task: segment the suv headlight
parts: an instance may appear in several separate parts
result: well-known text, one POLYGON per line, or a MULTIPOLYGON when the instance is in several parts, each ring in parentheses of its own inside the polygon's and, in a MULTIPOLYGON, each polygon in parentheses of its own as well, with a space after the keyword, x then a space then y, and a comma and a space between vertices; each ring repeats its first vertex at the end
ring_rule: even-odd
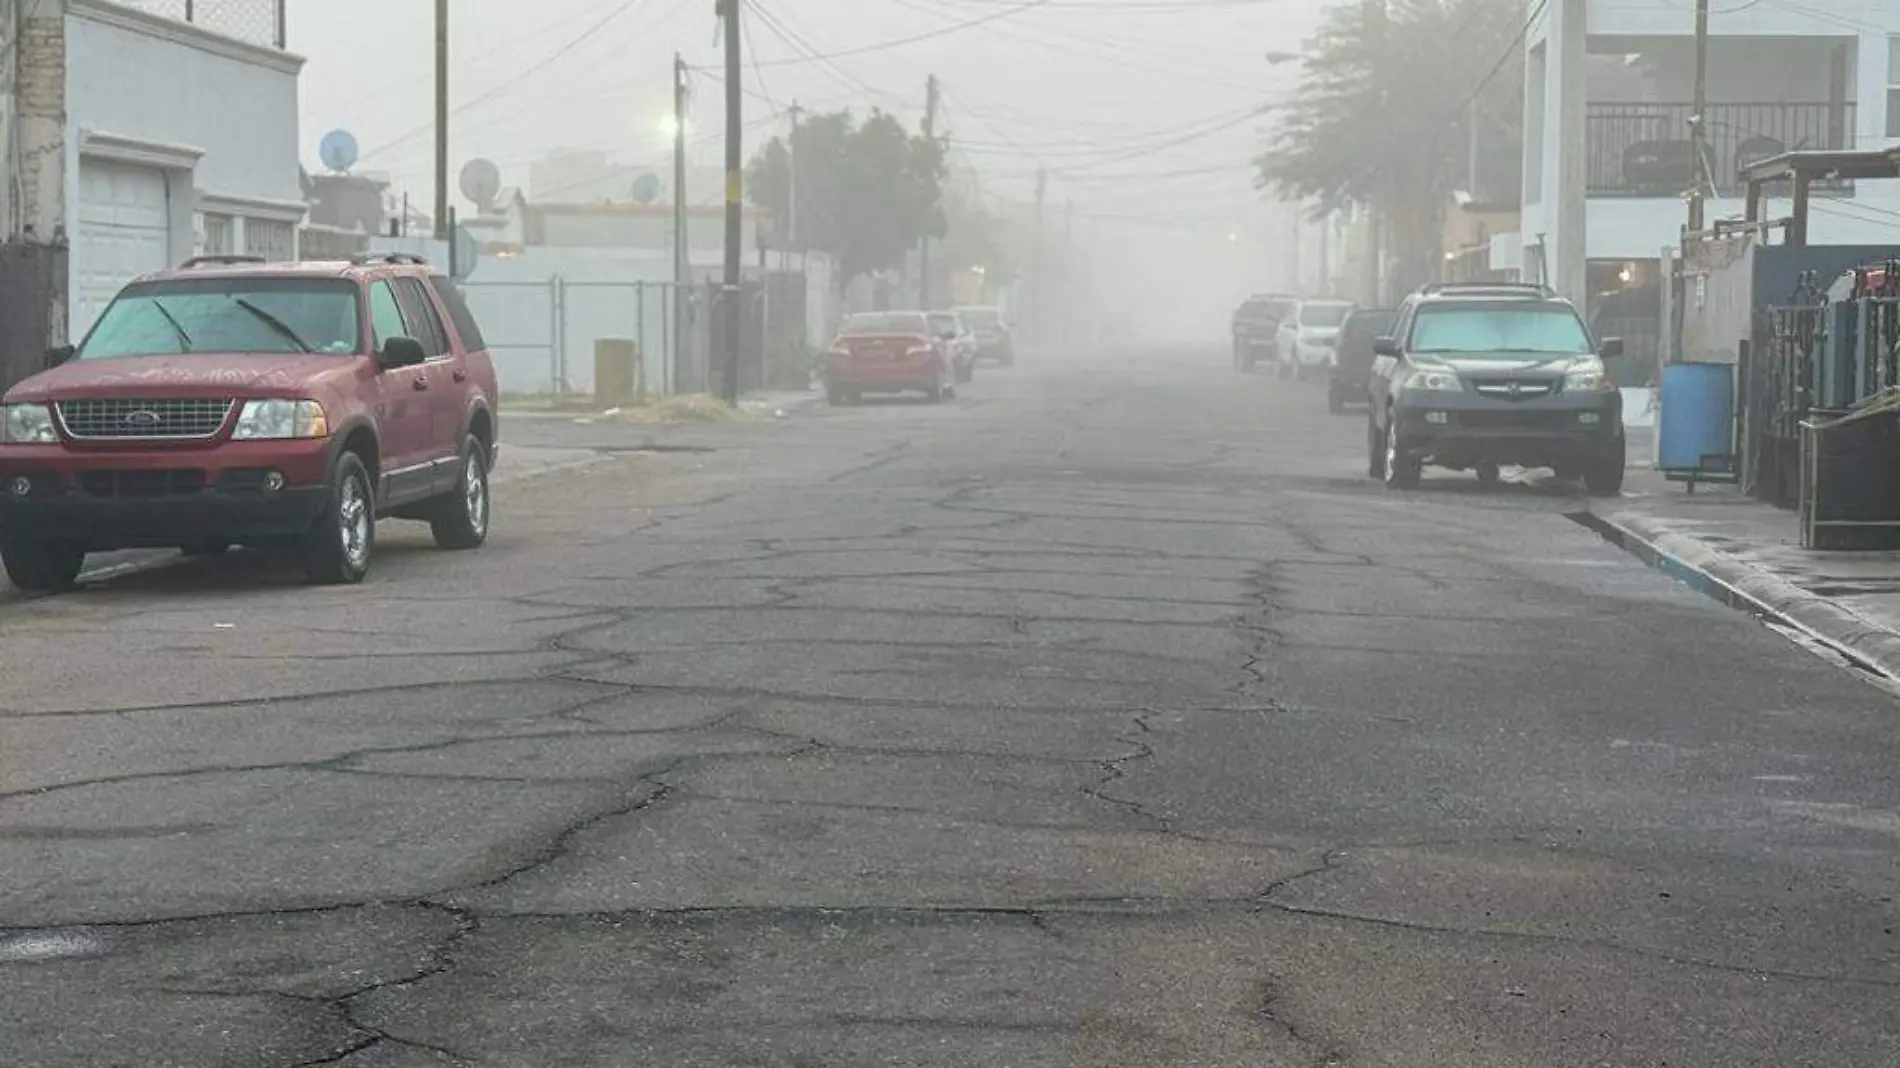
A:
POLYGON ((1405 390, 1414 390, 1438 392, 1461 392, 1463 387, 1460 379, 1457 374, 1449 370, 1437 369, 1419 369, 1412 372, 1403 380, 1401 388, 1405 390))
POLYGON ((44 404, 8 404, 0 407, 0 444, 54 443, 59 440, 50 407, 44 404))
POLYGON ((269 399, 245 401, 233 433, 233 440, 269 440, 319 438, 326 437, 329 431, 325 414, 320 404, 312 400, 269 399))
POLYGON ((1586 361, 1574 365, 1566 374, 1563 387, 1566 392, 1605 392, 1616 388, 1602 363, 1597 361, 1586 361))

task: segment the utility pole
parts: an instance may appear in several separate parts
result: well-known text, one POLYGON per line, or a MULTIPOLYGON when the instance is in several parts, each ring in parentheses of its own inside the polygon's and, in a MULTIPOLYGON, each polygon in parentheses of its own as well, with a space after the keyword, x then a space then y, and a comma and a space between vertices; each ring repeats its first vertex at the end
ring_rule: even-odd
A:
POLYGON ((689 380, 688 371, 690 344, 687 322, 690 307, 689 294, 691 272, 689 238, 686 209, 686 163, 685 150, 687 99, 687 66, 680 53, 675 53, 673 69, 674 136, 673 141, 673 196, 674 264, 673 312, 674 321, 672 363, 675 388, 689 380))
POLYGON ((1038 168, 1035 201, 1035 229, 1033 245, 1034 264, 1032 271, 1032 300, 1031 339, 1032 345, 1040 344, 1044 317, 1045 274, 1044 233, 1044 212, 1046 197, 1047 169, 1038 168))
MULTIPOLYGON (((1386 215, 1385 206, 1376 198, 1369 204, 1368 231, 1368 261, 1371 302, 1375 307, 1385 305, 1385 241, 1386 215)), ((1386 40, 1387 18, 1387 0, 1366 0, 1364 11, 1370 48, 1375 62, 1383 63, 1386 40)), ((1380 93, 1380 114, 1388 116, 1389 112, 1382 87, 1380 93)), ((1387 184, 1393 180, 1391 168, 1397 161, 1388 160, 1385 172, 1387 184)), ((1383 140, 1388 146, 1394 142, 1388 137, 1383 140)))
POLYGON ((1330 261, 1330 235, 1333 223, 1333 216, 1329 213, 1321 218, 1318 230, 1319 245, 1318 250, 1318 283, 1315 295, 1322 297, 1329 297, 1333 295, 1331 288, 1332 276, 1330 261))
POLYGON ((1705 224, 1705 187, 1706 122, 1707 54, 1710 7, 1709 0, 1696 0, 1695 19, 1693 94, 1692 114, 1690 118, 1692 154, 1688 211, 1688 231, 1701 232, 1705 224))
POLYGON ((786 253, 786 265, 789 270, 791 251, 797 251, 800 256, 800 271, 804 269, 804 250, 798 239, 798 158, 796 141, 802 109, 795 100, 788 108, 790 131, 786 142, 788 179, 787 220, 785 241, 786 253))
POLYGON ((451 241, 454 236, 448 231, 449 189, 448 92, 449 78, 448 0, 435 0, 435 191, 434 227, 437 240, 451 241))
MULTIPOLYGON (((920 280, 919 285, 920 309, 926 311, 931 309, 930 230, 938 204, 932 203, 930 215, 926 219, 924 231, 920 243, 920 280)), ((926 80, 926 109, 922 122, 922 130, 925 140, 934 148, 935 117, 939 105, 940 84, 936 75, 932 74, 926 80)))
POLYGON ((1288 242, 1289 258, 1289 289, 1295 295, 1304 295, 1304 284, 1302 274, 1302 251, 1303 229, 1300 205, 1295 202, 1289 205, 1289 231, 1290 237, 1288 242))
POLYGON ((1073 198, 1068 198, 1065 203, 1064 232, 1064 268, 1061 289, 1061 323, 1060 339, 1065 348, 1072 343, 1074 332, 1074 311, 1076 284, 1075 274, 1078 261, 1074 239, 1074 226, 1075 204, 1073 198))
POLYGON ((726 104, 724 269, 722 290, 724 379, 721 384, 723 399, 736 405, 738 397, 743 305, 741 288, 743 161, 742 83, 740 0, 721 0, 725 19, 724 34, 726 104))

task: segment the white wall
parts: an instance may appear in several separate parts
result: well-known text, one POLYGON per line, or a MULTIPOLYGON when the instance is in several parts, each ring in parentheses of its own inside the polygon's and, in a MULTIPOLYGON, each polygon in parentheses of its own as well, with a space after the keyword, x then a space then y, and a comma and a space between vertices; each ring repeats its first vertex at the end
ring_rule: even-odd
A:
MULTIPOLYGON (((1856 26, 1900 28, 1900 6, 1889 0, 1805 0, 1797 7, 1770 0, 1749 5, 1717 2, 1712 5, 1710 35, 1759 36, 1840 36, 1853 33, 1856 26)), ((1593 35, 1687 35, 1693 33, 1695 0, 1598 0, 1589 4, 1588 32, 1593 35)), ((1579 3, 1583 0, 1552 0, 1553 7, 1560 3, 1579 3)))
MULTIPOLYGON (((1677 199, 1593 198, 1587 203, 1587 254, 1590 259, 1654 259, 1664 246, 1675 246, 1687 217, 1686 202, 1677 199)), ((1900 243, 1900 181, 1860 183, 1857 197, 1850 199, 1815 196, 1810 199, 1809 240, 1810 245, 1900 243)), ((1742 217, 1745 206, 1740 199, 1713 199, 1706 203, 1707 220, 1742 217)), ((1769 218, 1786 218, 1792 207, 1787 200, 1768 200, 1763 213, 1769 218)))

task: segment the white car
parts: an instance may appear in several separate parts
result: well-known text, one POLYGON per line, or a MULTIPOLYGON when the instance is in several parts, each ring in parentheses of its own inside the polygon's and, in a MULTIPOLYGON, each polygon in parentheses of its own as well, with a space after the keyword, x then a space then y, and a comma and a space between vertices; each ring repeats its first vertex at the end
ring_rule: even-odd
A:
POLYGON ((1323 373, 1336 364, 1336 347, 1341 327, 1354 306, 1350 301, 1304 299, 1281 321, 1277 335, 1277 371, 1281 377, 1291 376, 1303 380, 1314 373, 1323 373))

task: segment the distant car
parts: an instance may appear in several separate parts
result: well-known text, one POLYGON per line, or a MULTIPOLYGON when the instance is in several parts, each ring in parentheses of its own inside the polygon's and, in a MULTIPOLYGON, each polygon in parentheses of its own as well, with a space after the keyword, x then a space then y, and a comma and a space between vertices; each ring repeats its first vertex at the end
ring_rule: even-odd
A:
POLYGON ((1328 410, 1335 414, 1341 413, 1347 403, 1363 403, 1367 401, 1370 376, 1376 357, 1374 349, 1377 338, 1389 335, 1396 315, 1396 309, 1377 309, 1355 308, 1347 317, 1340 330, 1328 384, 1328 410))
POLYGON ((1278 294, 1257 294, 1244 301, 1234 313, 1231 325, 1233 366, 1236 371, 1250 372, 1259 361, 1277 361, 1278 329, 1282 320, 1298 305, 1297 296, 1278 294))
POLYGON ((1016 358, 1012 329, 999 308, 984 306, 965 306, 952 310, 965 328, 976 340, 978 358, 992 360, 1004 367, 1014 365, 1016 358))
POLYGON ((1553 292, 1536 285, 1440 284, 1427 287, 1401 303, 1390 335, 1376 341, 1377 355, 1370 378, 1367 432, 1368 474, 1400 489, 1417 485, 1424 464, 1476 472, 1483 483, 1497 482, 1501 464, 1550 467, 1563 479, 1581 478, 1590 493, 1607 496, 1620 493, 1627 459, 1621 396, 1604 363, 1622 354, 1622 342, 1612 337, 1594 341, 1574 305, 1553 292))
POLYGON ((49 369, 11 387, 0 412, 0 558, 16 587, 49 592, 72 586, 89 551, 171 547, 206 556, 236 545, 294 551, 311 580, 330 584, 359 582, 370 569, 379 518, 426 520, 443 549, 472 549, 484 543, 489 525, 488 477, 498 454, 498 384, 483 337, 454 283, 415 257, 394 254, 345 262, 266 263, 257 257, 212 256, 133 280, 120 291, 81 343, 49 353, 49 369))
POLYGON ((936 336, 925 312, 884 312, 847 316, 826 356, 824 377, 828 401, 835 405, 858 402, 865 394, 920 392, 935 404, 955 395, 955 371, 949 347, 936 336))
POLYGON ((927 315, 939 341, 948 347, 952 359, 955 383, 964 384, 973 382, 980 344, 974 334, 969 331, 954 312, 932 312, 927 315))
POLYGON ((1278 325, 1276 344, 1277 370, 1282 377, 1291 377, 1301 380, 1331 368, 1336 361, 1336 346, 1341 325, 1354 306, 1349 301, 1318 299, 1302 299, 1278 325))

